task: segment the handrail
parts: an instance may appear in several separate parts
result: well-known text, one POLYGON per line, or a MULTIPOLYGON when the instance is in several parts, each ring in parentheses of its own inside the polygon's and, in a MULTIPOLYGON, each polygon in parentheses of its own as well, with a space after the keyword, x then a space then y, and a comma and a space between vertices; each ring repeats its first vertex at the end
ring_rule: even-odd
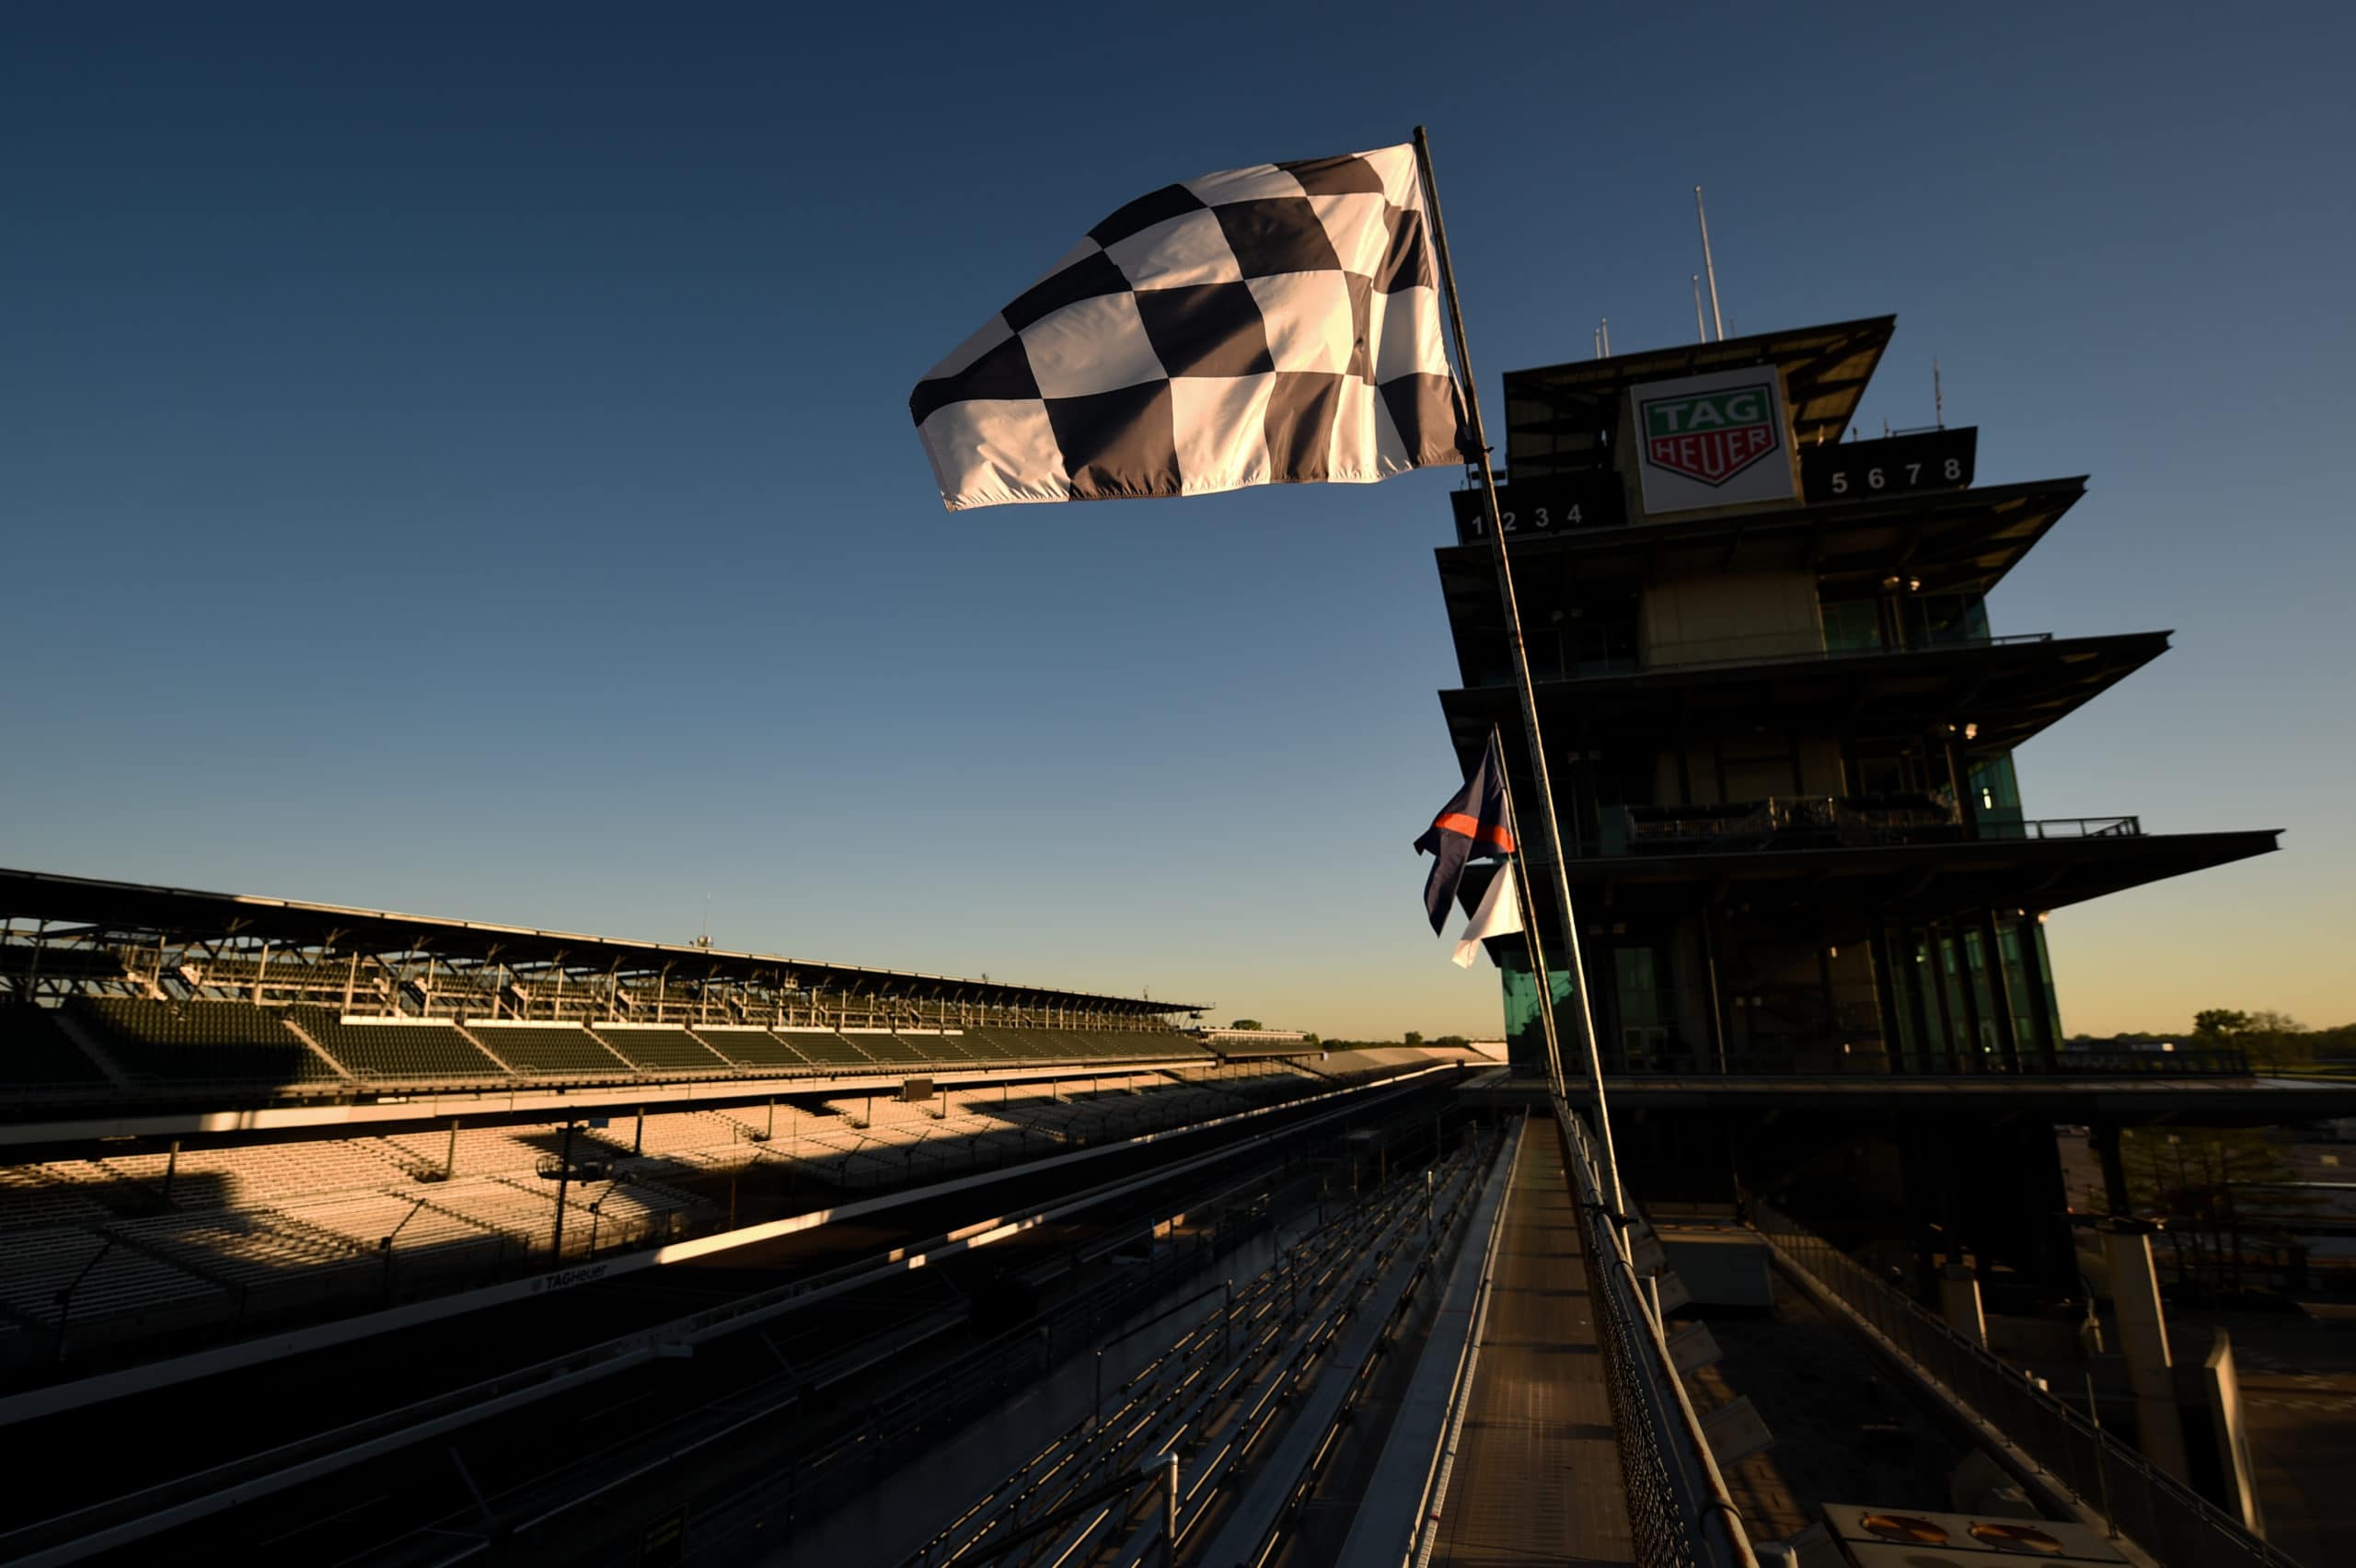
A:
POLYGON ((1601 1346, 1636 1560, 1642 1568, 1758 1568, 1740 1517, 1669 1352, 1663 1331, 1629 1257, 1623 1235, 1628 1216, 1614 1213, 1607 1203, 1589 1136, 1581 1120, 1559 1094, 1553 1104, 1568 1152, 1582 1238, 1588 1246, 1601 1346))
POLYGON ((2108 1516, 2112 1528, 2170 1568, 2299 1568, 2295 1559, 2251 1532, 2189 1487, 2158 1469, 2141 1452, 1984 1347, 1965 1338, 1916 1300, 1885 1284, 1832 1244, 1755 1198, 1750 1203, 1748 1224, 1787 1272, 1841 1304, 1927 1379, 1980 1416, 2079 1500, 2108 1516))

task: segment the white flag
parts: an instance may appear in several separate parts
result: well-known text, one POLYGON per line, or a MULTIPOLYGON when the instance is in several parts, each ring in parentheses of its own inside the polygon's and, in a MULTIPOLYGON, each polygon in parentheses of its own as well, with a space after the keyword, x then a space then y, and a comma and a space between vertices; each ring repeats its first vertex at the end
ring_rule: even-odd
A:
POLYGON ((1096 226, 1058 265, 942 362, 916 388, 909 404, 945 502, 953 511, 1000 503, 1195 494, 1273 483, 1373 481, 1420 467, 1460 464, 1460 405, 1442 350, 1439 297, 1414 149, 1403 144, 1361 154, 1230 170, 1164 187, 1128 203, 1096 226))
POLYGON ((1514 884, 1513 870, 1509 863, 1498 867, 1455 950, 1452 961, 1460 967, 1471 968, 1485 939, 1521 931, 1525 928, 1514 884))

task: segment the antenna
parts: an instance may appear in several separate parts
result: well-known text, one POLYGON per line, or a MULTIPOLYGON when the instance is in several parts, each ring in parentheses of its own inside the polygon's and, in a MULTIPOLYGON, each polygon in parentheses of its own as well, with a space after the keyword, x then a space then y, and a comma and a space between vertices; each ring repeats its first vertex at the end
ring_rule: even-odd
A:
POLYGON ((1717 340, 1724 340, 1724 329, 1703 194, 1703 188, 1697 184, 1694 188, 1698 221, 1704 255, 1704 268, 1708 279, 1712 315, 1717 340))
POLYGON ((1940 365, 1938 358, 1934 356, 1934 420, 1937 428, 1944 430, 1943 396, 1940 375, 1940 365))
POLYGON ((1599 360, 1603 357, 1603 349, 1601 332, 1600 326, 1590 330, 1593 346, 1593 357, 1599 360))
POLYGON ((1599 329, 1602 352, 1605 357, 1610 357, 1611 351, 1608 317, 1600 319, 1599 329))
POLYGON ((1706 323, 1703 313, 1700 273, 1692 275, 1693 303, 1696 316, 1697 341, 1705 343, 1709 340, 1706 323))

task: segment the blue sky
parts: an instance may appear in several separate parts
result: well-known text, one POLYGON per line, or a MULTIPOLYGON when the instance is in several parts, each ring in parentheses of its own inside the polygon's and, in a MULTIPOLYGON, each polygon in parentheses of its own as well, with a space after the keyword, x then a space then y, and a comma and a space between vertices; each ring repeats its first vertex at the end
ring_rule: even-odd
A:
POLYGON ((1586 356, 1600 316, 1623 352, 1691 339, 1692 186, 1705 184, 1731 332, 1896 311, 1900 333, 1858 422, 1927 423, 1935 353, 1951 422, 1979 424, 1983 482, 2090 472, 2091 494, 1997 594, 1998 631, 2177 629, 2177 650, 2018 755, 2031 815, 2141 813, 2152 831, 2285 826, 2287 853, 2056 914, 2050 928, 2068 1028, 2172 1027, 2209 1004, 2355 1019, 2350 527, 2351 25, 2344 9, 1259 6, 658 11, 641 7, 16 7, 0 23, 0 551, 11 657, 0 687, 0 864, 670 940, 710 923, 722 945, 1178 997, 1336 1034, 1495 1030, 1494 979, 1454 970, 1422 919, 1412 838, 1455 781, 1433 690, 1455 679, 1429 550, 1449 536, 1446 475, 1172 502, 942 513, 905 409, 911 383, 1107 211, 1153 185, 1217 167, 1380 145, 1430 125, 1484 390, 1506 369, 1586 356))

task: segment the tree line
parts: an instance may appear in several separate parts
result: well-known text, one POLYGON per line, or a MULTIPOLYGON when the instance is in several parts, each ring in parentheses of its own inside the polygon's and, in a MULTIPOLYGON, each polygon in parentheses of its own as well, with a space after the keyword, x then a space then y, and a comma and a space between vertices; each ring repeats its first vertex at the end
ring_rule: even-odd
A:
POLYGON ((2243 1051, 2260 1071, 2334 1070, 2356 1072, 2356 1023, 2314 1029, 2280 1011, 2207 1009, 2195 1013, 2189 1032, 2126 1032, 2107 1038, 2082 1034, 2069 1037, 2071 1045, 2088 1048, 2122 1047, 2166 1043, 2211 1049, 2224 1048, 2243 1051))

